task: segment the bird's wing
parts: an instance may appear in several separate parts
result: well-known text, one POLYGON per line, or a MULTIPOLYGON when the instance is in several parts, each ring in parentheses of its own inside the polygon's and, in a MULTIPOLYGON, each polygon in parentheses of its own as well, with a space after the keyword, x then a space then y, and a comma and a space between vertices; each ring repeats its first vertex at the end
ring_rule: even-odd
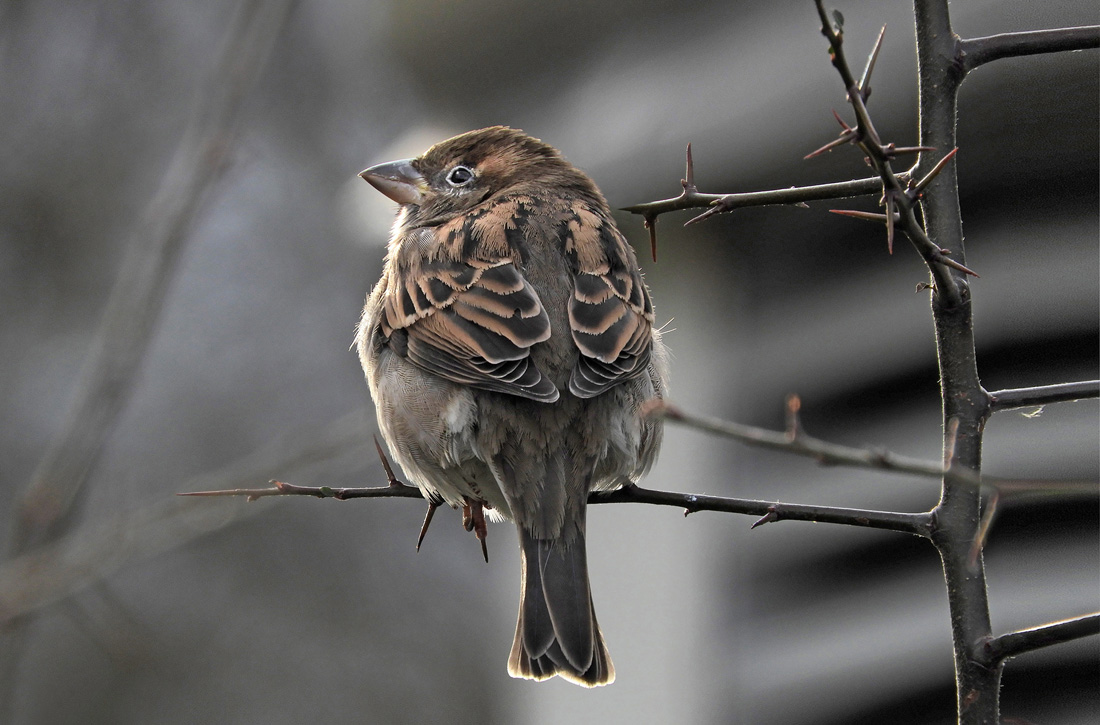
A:
POLYGON ((566 225, 565 251, 574 269, 574 288, 568 309, 571 334, 581 354, 569 380, 570 391, 580 398, 591 398, 646 370, 649 361, 654 317, 652 303, 631 247, 609 217, 583 205, 574 205, 571 218, 566 225))
MULTIPOLYGON (((530 346, 550 338, 550 321, 535 290, 522 275, 510 255, 502 254, 488 260, 476 257, 457 260, 440 246, 437 254, 399 254, 391 266, 381 321, 383 334, 392 338, 404 332, 407 336, 406 358, 421 368, 452 381, 477 388, 506 393, 543 402, 553 402, 560 396, 556 386, 530 361, 530 346)), ((470 225, 449 230, 445 227, 415 232, 404 244, 440 244, 441 234, 455 244, 454 232, 479 235, 470 225)))

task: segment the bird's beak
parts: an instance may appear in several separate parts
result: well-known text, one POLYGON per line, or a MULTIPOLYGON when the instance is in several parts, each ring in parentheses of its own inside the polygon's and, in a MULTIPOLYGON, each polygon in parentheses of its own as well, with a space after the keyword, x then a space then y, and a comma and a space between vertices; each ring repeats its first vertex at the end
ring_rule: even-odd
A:
POLYGON ((427 187, 427 183, 423 176, 412 166, 412 159, 406 159, 375 165, 361 172, 359 176, 369 183, 382 193, 399 204, 420 204, 427 187))

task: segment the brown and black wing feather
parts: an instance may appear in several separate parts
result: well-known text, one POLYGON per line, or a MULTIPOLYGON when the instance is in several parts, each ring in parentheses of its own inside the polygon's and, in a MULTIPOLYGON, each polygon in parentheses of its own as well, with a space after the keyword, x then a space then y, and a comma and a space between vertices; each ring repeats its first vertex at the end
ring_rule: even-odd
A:
POLYGON ((457 383, 551 403, 559 397, 558 390, 530 360, 530 346, 550 338, 550 322, 536 292, 510 260, 506 258, 489 262, 473 261, 469 263, 447 259, 424 262, 411 269, 396 265, 383 305, 382 331, 388 338, 403 332, 406 336, 405 354, 410 361, 425 370, 457 383))
POLYGON ((570 333, 580 355, 569 379, 569 390, 579 398, 592 398, 648 369, 654 310, 632 250, 604 208, 575 200, 549 200, 518 196, 494 202, 439 228, 408 240, 409 249, 398 251, 384 303, 383 333, 389 337, 394 330, 407 332, 407 359, 424 369, 458 383, 546 402, 557 400, 559 391, 530 360, 530 347, 551 337, 550 321, 538 295, 520 271, 523 251, 511 241, 536 232, 524 224, 532 205, 547 204, 547 212, 562 221, 555 227, 570 263, 574 286, 568 305, 570 333))
POLYGON ((567 226, 566 252, 574 266, 574 288, 568 309, 571 334, 581 354, 568 382, 571 392, 581 398, 595 397, 621 382, 641 374, 647 369, 651 350, 653 307, 632 249, 607 215, 580 206, 567 226))

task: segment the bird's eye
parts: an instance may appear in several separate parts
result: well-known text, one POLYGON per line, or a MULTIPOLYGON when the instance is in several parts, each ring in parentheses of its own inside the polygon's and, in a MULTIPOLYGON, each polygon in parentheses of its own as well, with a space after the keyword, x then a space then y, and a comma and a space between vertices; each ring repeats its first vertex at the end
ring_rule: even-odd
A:
POLYGON ((446 180, 452 187, 461 187, 466 185, 471 182, 474 177, 473 171, 467 167, 462 165, 457 165, 447 175, 446 180))

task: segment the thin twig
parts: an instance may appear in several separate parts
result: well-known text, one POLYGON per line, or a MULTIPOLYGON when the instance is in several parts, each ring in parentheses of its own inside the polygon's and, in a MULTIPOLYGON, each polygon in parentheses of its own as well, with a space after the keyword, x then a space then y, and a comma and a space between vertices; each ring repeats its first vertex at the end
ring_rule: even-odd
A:
POLYGON ((252 488, 218 489, 181 492, 177 496, 188 497, 246 497, 248 501, 255 501, 261 498, 275 496, 304 496, 342 500, 362 498, 424 498, 419 488, 401 483, 372 487, 354 487, 334 488, 327 486, 305 486, 292 484, 272 479, 270 487, 252 488))
POLYGON ((1100 634, 1100 613, 1094 613, 1080 617, 1057 622, 1030 629, 1007 633, 987 640, 981 650, 985 654, 985 666, 995 666, 1009 658, 1053 645, 1100 634))
POLYGON ((1063 480, 1057 479, 1017 479, 984 475, 954 464, 952 429, 957 431, 957 423, 949 421, 944 462, 905 456, 880 448, 862 448, 841 445, 816 438, 806 433, 800 422, 796 423, 796 435, 792 436, 789 402, 787 430, 781 432, 687 412, 664 401, 652 401, 643 408, 643 414, 662 417, 671 422, 736 440, 744 444, 811 458, 822 465, 867 468, 940 480, 945 478, 953 482, 972 487, 983 487, 1003 495, 1021 496, 1025 494, 1078 496, 1096 494, 1100 489, 1100 482, 1086 479, 1063 480))
POLYGON ((958 55, 962 63, 962 70, 964 74, 986 63, 1003 58, 1055 52, 1081 50, 1100 47, 1100 26, 1088 26, 1021 32, 1000 34, 991 36, 959 40, 958 45, 958 55))
POLYGON ((591 494, 588 500, 589 504, 618 503, 637 503, 670 506, 684 509, 685 515, 701 511, 711 511, 763 516, 769 521, 794 520, 867 527, 909 533, 925 537, 929 536, 930 514, 874 511, 847 508, 783 503, 651 490, 629 485, 613 491, 591 494))
MULTIPOLYGON (((769 521, 790 520, 813 521, 885 529, 928 536, 929 514, 870 511, 860 509, 781 503, 770 501, 732 498, 644 489, 631 485, 609 492, 592 492, 587 501, 592 504, 619 503, 639 503, 679 507, 687 513, 710 511, 767 516, 769 521)), ((342 488, 299 486, 276 481, 272 487, 207 490, 177 494, 181 496, 216 497, 244 497, 251 501, 270 496, 306 496, 346 500, 356 498, 424 498, 418 488, 397 482, 385 486, 358 488, 342 488)), ((428 511, 434 514, 434 507, 428 511)))
MULTIPOLYGON (((797 436, 792 438, 787 432, 780 432, 687 412, 666 402, 655 402, 646 409, 647 414, 662 417, 669 421, 737 440, 748 445, 782 451, 811 458, 823 465, 838 465, 876 469, 939 479, 946 473, 942 462, 903 456, 889 451, 852 447, 828 442, 809 435, 800 427, 797 436)), ((973 483, 981 483, 975 477, 973 483)))
POLYGON ((1100 397, 1100 380, 1078 382, 1035 387, 1002 390, 989 393, 991 412, 1043 405, 1060 402, 1066 402, 1100 397))

